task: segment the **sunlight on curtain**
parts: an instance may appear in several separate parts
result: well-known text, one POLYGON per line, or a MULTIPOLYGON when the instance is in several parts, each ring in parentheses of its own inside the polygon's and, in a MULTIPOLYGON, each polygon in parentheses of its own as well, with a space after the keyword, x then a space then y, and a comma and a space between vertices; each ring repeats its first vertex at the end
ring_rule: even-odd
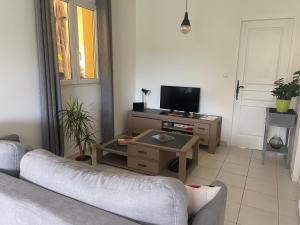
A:
POLYGON ((79 58, 80 74, 80 78, 83 79, 95 79, 96 76, 95 71, 95 58, 94 37, 95 37, 94 32, 94 12, 91 10, 80 7, 77 7, 78 30, 79 58))
POLYGON ((70 50, 70 46, 69 39, 70 41, 69 28, 69 22, 68 3, 61 0, 54 0, 54 12, 56 20, 56 33, 58 57, 58 61, 59 71, 61 75, 61 79, 66 80, 72 80, 71 65, 70 50))

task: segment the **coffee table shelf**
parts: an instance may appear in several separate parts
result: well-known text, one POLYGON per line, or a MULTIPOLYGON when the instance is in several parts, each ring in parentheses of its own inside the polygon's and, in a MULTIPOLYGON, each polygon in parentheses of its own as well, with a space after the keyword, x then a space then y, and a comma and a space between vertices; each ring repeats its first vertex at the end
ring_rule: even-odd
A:
POLYGON ((113 153, 108 153, 104 155, 101 162, 105 164, 121 168, 126 169, 127 169, 127 156, 120 155, 113 153))

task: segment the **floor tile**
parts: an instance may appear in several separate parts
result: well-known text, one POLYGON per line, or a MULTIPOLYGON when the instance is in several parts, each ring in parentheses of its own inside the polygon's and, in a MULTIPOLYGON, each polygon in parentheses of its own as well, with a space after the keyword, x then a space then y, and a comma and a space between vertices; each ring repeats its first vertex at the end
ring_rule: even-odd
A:
POLYGON ((297 225, 299 224, 297 218, 290 217, 282 215, 279 215, 279 225, 297 225))
POLYGON ((255 208, 243 205, 242 205, 239 216, 238 223, 240 225, 278 225, 278 215, 274 213, 268 212, 255 208))
POLYGON ((262 164, 262 160, 260 159, 252 158, 250 162, 250 168, 267 169, 267 170, 269 169, 276 170, 276 159, 272 160, 265 160, 264 164, 262 164))
POLYGON ((206 159, 219 161, 223 162, 227 156, 226 154, 207 154, 203 155, 202 159, 206 159))
POLYGON ((285 168, 277 167, 277 175, 282 175, 290 177, 291 175, 289 174, 291 174, 289 169, 287 168, 285 168))
POLYGON ((298 200, 299 196, 299 188, 297 184, 290 181, 282 180, 278 180, 278 199, 287 200, 298 200))
POLYGON ((228 185, 226 185, 228 190, 227 196, 227 200, 233 202, 241 204, 239 203, 241 203, 244 190, 241 188, 240 188, 230 185, 226 184, 228 185))
POLYGON ((242 201, 242 204, 269 212, 276 213, 278 213, 278 202, 277 198, 273 197, 269 195, 263 194, 258 192, 247 190, 245 190, 242 201))
POLYGON ((298 208, 297 205, 297 201, 287 200, 279 200, 279 214, 282 215, 287 216, 291 218, 297 218, 297 212, 298 208))
POLYGON ((253 178, 259 179, 273 184, 276 185, 277 181, 276 172, 276 170, 263 169, 253 168, 250 167, 248 173, 248 177, 253 178))
POLYGON ((222 181, 226 184, 228 184, 236 187, 243 188, 244 188, 246 179, 246 177, 244 176, 234 174, 222 171, 221 170, 217 178, 218 180, 222 181))
POLYGON ((252 178, 248 177, 246 181, 246 185, 245 189, 248 190, 254 191, 265 194, 270 195, 276 198, 277 198, 277 185, 272 184, 261 180, 260 179, 252 178))
POLYGON ((229 162, 225 162, 222 167, 221 170, 227 172, 239 175, 247 176, 248 170, 248 166, 243 166, 239 164, 229 162))
MULTIPOLYGON (((277 154, 272 152, 266 152, 265 159, 265 160, 269 161, 268 160, 276 161, 277 159, 277 154)), ((252 158, 257 159, 260 161, 262 160, 262 151, 256 150, 254 150, 252 156, 252 158)))
POLYGON ((200 166, 202 166, 215 169, 220 169, 222 167, 223 163, 224 162, 212 159, 204 158, 200 158, 199 163, 200 166))
POLYGON ((225 147, 221 146, 216 149, 216 154, 223 154, 227 155, 230 151, 230 148, 229 147, 225 147))
POLYGON ((237 222, 240 206, 240 204, 228 201, 227 200, 226 207, 225 216, 225 220, 233 222, 237 222))
POLYGON ((278 184, 286 184, 290 183, 292 186, 293 184, 290 174, 287 172, 278 172, 277 170, 277 176, 278 184))
POLYGON ((230 154, 240 155, 244 154, 242 155, 246 155, 250 157, 252 155, 253 151, 254 150, 248 149, 235 147, 231 147, 230 150, 230 154))
POLYGON ((245 167, 249 166, 250 160, 250 158, 248 157, 243 157, 235 155, 228 155, 228 156, 225 161, 226 162, 240 164, 241 166, 245 166, 245 167))
POLYGON ((202 185, 210 185, 213 181, 214 180, 205 179, 195 176, 188 176, 185 183, 187 184, 202 185))
POLYGON ((200 166, 194 168, 194 169, 191 174, 191 176, 195 176, 201 178, 209 180, 213 180, 216 179, 217 176, 219 172, 219 169, 211 168, 210 168, 203 166, 200 165, 200 166))
POLYGON ((224 225, 236 225, 236 223, 234 222, 229 221, 225 220, 224 225))

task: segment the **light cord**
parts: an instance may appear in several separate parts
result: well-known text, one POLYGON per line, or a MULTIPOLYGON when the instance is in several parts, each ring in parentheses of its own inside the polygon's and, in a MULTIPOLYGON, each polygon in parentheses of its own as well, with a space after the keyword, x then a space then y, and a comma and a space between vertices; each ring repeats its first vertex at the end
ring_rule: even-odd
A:
POLYGON ((188 8, 188 4, 187 0, 186 1, 186 13, 188 8))

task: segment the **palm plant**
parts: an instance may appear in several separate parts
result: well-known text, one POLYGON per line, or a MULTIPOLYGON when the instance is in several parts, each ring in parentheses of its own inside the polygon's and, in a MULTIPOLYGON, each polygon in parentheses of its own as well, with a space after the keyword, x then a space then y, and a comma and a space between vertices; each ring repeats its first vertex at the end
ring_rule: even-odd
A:
POLYGON ((76 158, 76 160, 81 161, 85 161, 86 158, 90 159, 90 157, 86 156, 87 150, 92 154, 93 146, 96 142, 94 133, 92 131, 92 126, 93 118, 88 111, 83 109, 83 103, 81 103, 76 99, 68 103, 65 109, 61 111, 65 133, 69 141, 75 140, 75 145, 74 147, 79 149, 79 157, 76 158))

